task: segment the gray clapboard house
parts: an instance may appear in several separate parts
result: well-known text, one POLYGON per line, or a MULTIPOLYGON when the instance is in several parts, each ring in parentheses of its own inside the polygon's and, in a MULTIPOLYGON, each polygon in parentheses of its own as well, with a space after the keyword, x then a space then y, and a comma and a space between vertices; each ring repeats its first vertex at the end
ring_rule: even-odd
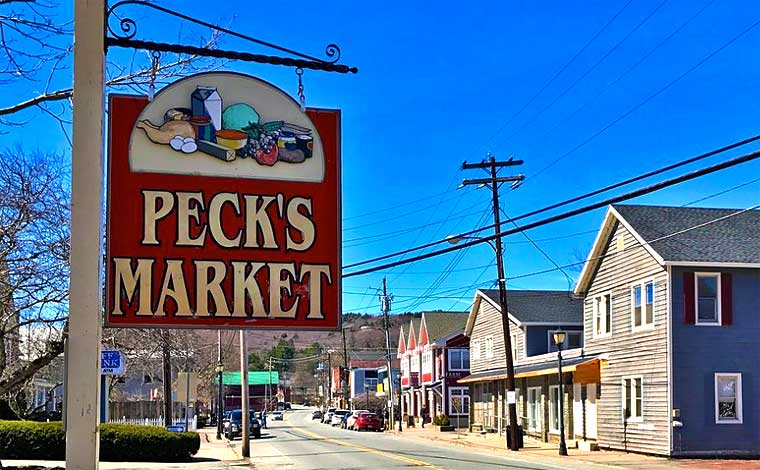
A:
MULTIPOLYGON (((568 291, 508 290, 508 318, 516 376, 518 420, 528 435, 546 441, 555 441, 559 434, 559 397, 565 400, 565 422, 568 435, 583 435, 583 417, 577 412, 573 393, 576 371, 583 368, 598 369, 598 359, 583 353, 582 303, 568 291), (556 348, 550 339, 552 331, 565 330, 568 336, 567 343, 564 393, 560 394, 557 366, 556 348)), ((464 332, 470 339, 470 374, 458 382, 469 385, 470 405, 470 428, 479 431, 504 433, 508 424, 506 385, 506 360, 501 317, 497 290, 477 290, 464 332)))
POLYGON ((601 447, 673 456, 706 455, 760 455, 760 276, 760 211, 754 210, 618 205, 609 207, 574 293, 584 300, 585 353, 602 358, 596 404, 597 440, 601 447))

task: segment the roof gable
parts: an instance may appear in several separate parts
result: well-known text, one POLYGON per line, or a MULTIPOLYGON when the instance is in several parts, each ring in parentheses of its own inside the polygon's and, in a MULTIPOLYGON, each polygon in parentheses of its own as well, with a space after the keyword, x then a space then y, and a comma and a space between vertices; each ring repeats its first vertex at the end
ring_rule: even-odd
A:
POLYGON ((588 291, 596 271, 618 223, 625 227, 643 248, 661 265, 691 265, 716 266, 725 265, 753 267, 760 267, 760 234, 757 229, 760 224, 760 210, 726 209, 635 205, 616 205, 609 207, 575 288, 575 294, 581 296, 588 291))
POLYGON ((397 351, 397 356, 399 357, 402 355, 406 352, 406 343, 403 326, 402 324, 400 327, 398 346, 397 351))
POLYGON ((415 337, 414 320, 410 321, 409 331, 409 335, 407 343, 407 351, 416 349, 417 345, 416 339, 415 337))
POLYGON ((466 312, 461 312, 432 311, 423 313, 425 330, 427 334, 428 343, 432 344, 445 337, 447 337, 457 332, 464 332, 468 316, 466 312))
POLYGON ((424 346, 429 344, 429 339, 426 324, 425 317, 425 313, 423 313, 420 321, 418 339, 418 346, 424 346))

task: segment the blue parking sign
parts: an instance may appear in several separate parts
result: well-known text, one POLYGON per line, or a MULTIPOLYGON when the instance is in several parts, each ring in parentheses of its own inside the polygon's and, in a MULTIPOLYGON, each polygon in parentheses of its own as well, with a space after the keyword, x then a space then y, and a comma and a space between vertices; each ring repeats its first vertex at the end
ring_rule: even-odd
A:
POLYGON ((121 351, 115 350, 103 350, 101 353, 101 375, 123 375, 125 372, 125 364, 124 357, 121 351))

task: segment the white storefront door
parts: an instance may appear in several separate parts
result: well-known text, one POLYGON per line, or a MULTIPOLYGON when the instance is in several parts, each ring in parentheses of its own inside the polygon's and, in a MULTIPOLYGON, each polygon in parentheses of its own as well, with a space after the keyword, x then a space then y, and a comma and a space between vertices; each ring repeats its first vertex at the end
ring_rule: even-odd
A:
POLYGON ((584 409, 583 392, 585 387, 585 434, 587 439, 597 439, 597 408, 596 404, 597 388, 597 384, 594 383, 585 385, 575 383, 574 386, 573 397, 574 395, 573 410, 574 434, 578 439, 582 439, 584 432, 584 409))

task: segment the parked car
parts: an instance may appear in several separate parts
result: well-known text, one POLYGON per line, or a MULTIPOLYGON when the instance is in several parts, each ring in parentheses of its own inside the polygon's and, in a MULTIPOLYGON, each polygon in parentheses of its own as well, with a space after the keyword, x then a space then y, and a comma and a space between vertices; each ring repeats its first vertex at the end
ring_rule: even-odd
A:
MULTIPOLYGON (((226 437, 230 440, 242 435, 242 410, 238 409, 236 410, 232 410, 229 417, 229 420, 225 422, 225 427, 224 429, 226 437)), ((251 423, 250 428, 251 434, 253 438, 257 439, 261 437, 261 422, 255 417, 255 413, 250 413, 250 419, 251 423)))
POLYGON ((326 412, 323 414, 322 423, 327 423, 329 424, 332 418, 332 414, 337 410, 333 407, 329 407, 326 412))
POLYGON ((367 430, 374 431, 380 431, 382 426, 381 420, 376 414, 372 413, 361 413, 356 419, 353 425, 353 429, 357 431, 367 430))
POLYGON ((292 408, 292 406, 290 402, 285 402, 285 409, 286 411, 290 411, 292 408))
POLYGON ((345 425, 343 427, 346 429, 353 429, 356 419, 360 414, 365 413, 369 413, 369 410, 353 410, 352 412, 345 421, 345 425))
POLYGON ((282 411, 274 411, 272 414, 272 419, 275 421, 283 421, 284 419, 284 415, 282 411))
POLYGON ((340 426, 344 418, 348 416, 351 412, 348 410, 336 410, 333 415, 331 419, 330 424, 332 426, 340 426))
POLYGON ((315 410, 312 414, 312 420, 316 420, 317 419, 321 420, 323 418, 323 414, 321 410, 315 410))

